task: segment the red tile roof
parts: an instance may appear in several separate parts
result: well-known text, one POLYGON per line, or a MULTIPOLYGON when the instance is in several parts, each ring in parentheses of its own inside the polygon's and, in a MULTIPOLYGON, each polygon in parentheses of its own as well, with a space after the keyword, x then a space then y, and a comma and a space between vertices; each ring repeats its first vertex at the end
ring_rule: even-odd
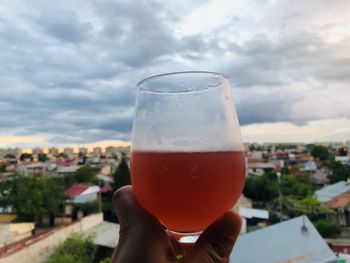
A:
POLYGON ((74 197, 79 195, 91 186, 91 184, 76 184, 72 186, 67 190, 67 194, 71 197, 74 197))
POLYGON ((335 209, 340 208, 346 208, 350 203, 350 191, 348 191, 334 198, 333 199, 326 203, 328 207, 335 209))
POLYGON ((100 192, 103 193, 109 192, 112 191, 112 187, 111 184, 108 183, 106 184, 101 188, 100 192))

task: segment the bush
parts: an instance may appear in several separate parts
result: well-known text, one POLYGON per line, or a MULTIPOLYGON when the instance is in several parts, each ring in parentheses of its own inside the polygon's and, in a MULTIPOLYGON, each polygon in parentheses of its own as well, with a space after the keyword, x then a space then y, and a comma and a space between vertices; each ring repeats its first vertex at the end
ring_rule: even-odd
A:
POLYGON ((93 263, 95 255, 96 247, 93 243, 91 238, 84 238, 80 236, 76 235, 72 235, 72 236, 58 246, 54 252, 45 263, 63 263, 61 262, 68 263, 93 263))
POLYGON ((341 232, 341 228, 337 225, 334 224, 327 220, 320 220, 315 223, 315 226, 321 235, 325 238, 333 238, 339 236, 341 232))

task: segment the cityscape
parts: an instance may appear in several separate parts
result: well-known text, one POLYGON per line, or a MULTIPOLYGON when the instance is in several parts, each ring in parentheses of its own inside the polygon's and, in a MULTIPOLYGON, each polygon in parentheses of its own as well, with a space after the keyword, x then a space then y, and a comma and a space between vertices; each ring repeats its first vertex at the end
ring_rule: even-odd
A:
MULTIPOLYGON (((92 258, 97 262, 109 262, 112 252, 118 241, 118 226, 111 202, 113 192, 123 186, 131 183, 129 170, 130 147, 95 147, 91 149, 83 147, 75 149, 70 147, 44 149, 37 147, 24 152, 19 148, 0 149, 1 229, 0 262, 15 262, 17 258, 25 256, 31 262, 55 262, 59 248, 64 250, 64 243, 77 241, 89 243, 94 248, 92 258), (72 232, 81 236, 71 236, 72 232), (89 235, 94 236, 90 241, 89 235)), ((296 143, 244 143, 246 155, 246 180, 243 192, 239 200, 232 210, 237 212, 243 218, 243 225, 237 245, 240 249, 232 255, 233 260, 244 262, 247 250, 265 238, 278 230, 278 235, 270 238, 277 240, 281 239, 285 231, 299 239, 299 243, 293 243, 293 238, 280 240, 278 252, 286 260, 292 260, 288 253, 291 244, 298 250, 300 258, 318 259, 331 260, 321 262, 334 262, 339 259, 348 260, 350 253, 350 153, 349 149, 350 142, 319 142, 314 144, 296 143), (309 239, 308 243, 302 240, 306 232, 309 239), (308 253, 311 245, 314 255, 308 253)), ((250 259, 259 254, 250 253, 250 259)))
POLYGON ((122 262, 166 263, 175 262, 204 262, 248 263, 350 263, 350 1, 338 0, 277 1, 273 0, 198 0, 176 1, 154 0, 103 0, 95 1, 73 0, 49 1, 3 0, 0 6, 0 150, 0 263, 120 263, 117 257, 123 257, 122 262), (123 214, 141 212, 135 223, 123 214), (202 233, 195 247, 190 248, 196 238, 187 233, 202 233), (123 213, 123 194, 131 197, 123 213), (123 219, 130 227, 132 234, 125 234, 123 219), (143 260, 129 260, 137 255, 143 260))

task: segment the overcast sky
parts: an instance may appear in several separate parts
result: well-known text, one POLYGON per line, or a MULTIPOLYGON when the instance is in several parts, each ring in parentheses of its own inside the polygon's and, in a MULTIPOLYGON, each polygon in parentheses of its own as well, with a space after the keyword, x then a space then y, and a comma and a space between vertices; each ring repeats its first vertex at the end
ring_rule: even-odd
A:
POLYGON ((18 146, 25 147, 74 144, 79 145, 108 140, 129 140, 130 136, 137 82, 146 76, 173 71, 194 70, 220 71, 230 77, 243 136, 245 141, 295 141, 350 140, 350 1, 338 0, 316 0, 294 1, 281 0, 209 1, 130 1, 94 0, 31 1, 3 0, 0 7, 0 146, 18 146))

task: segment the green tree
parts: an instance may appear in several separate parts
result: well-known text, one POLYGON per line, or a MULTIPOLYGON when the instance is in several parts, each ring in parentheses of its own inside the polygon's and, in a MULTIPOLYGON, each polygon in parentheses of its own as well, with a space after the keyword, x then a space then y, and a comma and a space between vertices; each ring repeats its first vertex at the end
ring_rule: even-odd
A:
POLYGON ((6 166, 7 165, 3 164, 1 165, 0 166, 0 173, 2 173, 6 172, 6 166))
POLYGON ((68 263, 93 263, 96 251, 96 247, 93 242, 91 238, 84 238, 77 235, 73 235, 66 240, 57 247, 54 252, 45 263, 63 263, 61 262, 68 263))
POLYGON ((18 221, 34 221, 40 224, 43 217, 51 215, 59 211, 60 207, 66 199, 65 191, 64 190, 62 178, 50 177, 44 177, 39 175, 30 177, 18 176, 11 181, 10 190, 3 196, 5 204, 12 207, 17 215, 18 221))
POLYGON ((116 190, 126 185, 130 185, 131 183, 130 173, 126 158, 124 157, 123 157, 119 166, 115 173, 113 174, 114 180, 114 190, 116 190))
POLYGON ((47 162, 48 160, 48 159, 47 155, 43 153, 39 153, 38 156, 38 160, 41 162, 47 162))
POLYGON ((92 168, 88 166, 81 166, 77 171, 74 177, 76 181, 77 182, 81 183, 88 182, 92 182, 94 180, 95 176, 95 174, 92 168))
POLYGON ((32 154, 26 153, 24 153, 20 155, 20 160, 23 161, 27 159, 31 159, 29 160, 33 161, 33 157, 32 154))
POLYGON ((107 258, 101 260, 99 263, 110 263, 111 261, 111 257, 107 257, 107 258))
POLYGON ((311 155, 315 158, 321 161, 325 161, 329 159, 330 158, 330 154, 328 148, 320 145, 314 145, 311 149, 311 155))
POLYGON ((16 156, 13 154, 7 154, 3 157, 5 158, 12 159, 16 159, 16 156))
POLYGON ((334 213, 333 212, 333 211, 317 200, 317 199, 310 195, 311 196, 306 196, 305 198, 301 199, 291 196, 283 196, 282 200, 283 208, 283 213, 288 215, 291 217, 293 217, 301 215, 306 215, 312 220, 316 220, 321 218, 328 214, 334 213))
POLYGON ((317 229, 322 236, 322 237, 327 238, 335 238, 339 236, 341 232, 341 228, 339 226, 334 224, 327 220, 323 220, 325 219, 317 221, 315 224, 314 224, 317 229))
POLYGON ((68 155, 62 152, 62 153, 57 154, 56 157, 59 158, 68 158, 68 155))
POLYGON ((293 196, 296 198, 301 199, 309 195, 312 195, 316 187, 316 185, 312 182, 308 176, 298 176, 286 175, 282 175, 281 178, 281 190, 283 195, 286 196, 293 196))
POLYGON ((339 155, 342 156, 347 156, 348 154, 348 148, 346 147, 341 147, 338 151, 339 155))
POLYGON ((342 165, 341 163, 332 159, 328 161, 326 165, 330 170, 331 171, 328 177, 331 183, 335 183, 344 180, 346 181, 350 176, 350 167, 342 165))
POLYGON ((271 201, 277 197, 278 195, 278 186, 276 180, 271 180, 268 175, 264 175, 260 177, 249 177, 247 178, 243 192, 245 196, 259 202, 267 202, 271 201))

